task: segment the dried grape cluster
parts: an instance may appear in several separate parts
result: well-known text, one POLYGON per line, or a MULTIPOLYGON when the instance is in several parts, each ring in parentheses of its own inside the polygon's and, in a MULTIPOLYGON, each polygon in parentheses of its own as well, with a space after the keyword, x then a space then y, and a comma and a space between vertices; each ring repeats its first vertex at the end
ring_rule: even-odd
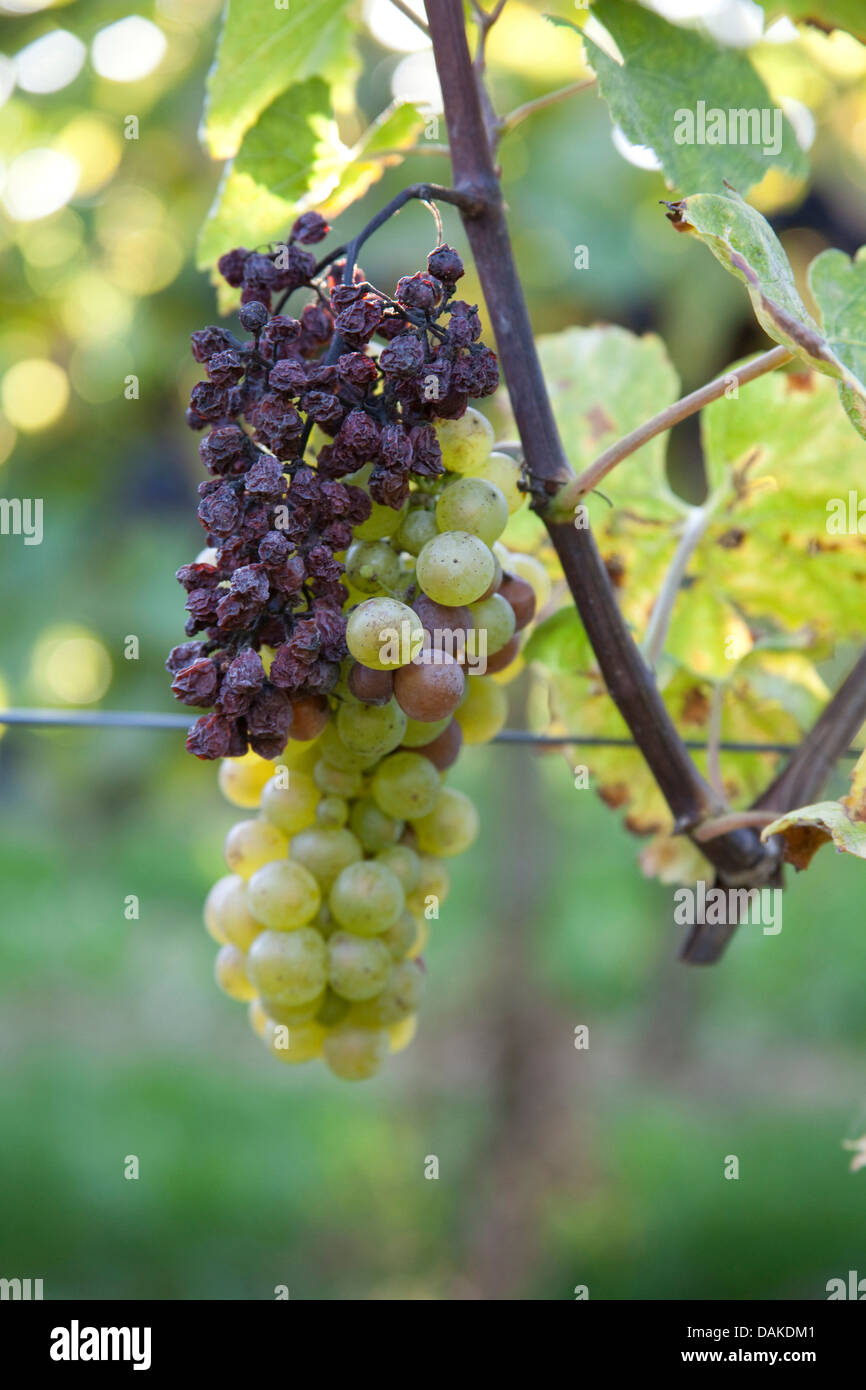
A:
POLYGON ((427 271, 400 279, 391 299, 337 262, 317 264, 305 248, 330 230, 316 213, 296 221, 288 245, 267 256, 236 249, 220 260, 221 273, 241 292, 240 322, 251 336, 245 343, 218 326, 193 334, 193 352, 208 377, 193 389, 188 419, 193 428, 210 427, 199 448, 211 478, 200 487, 199 513, 210 549, 177 574, 187 593, 187 640, 168 656, 174 694, 185 704, 211 709, 191 729, 186 746, 201 759, 223 758, 219 784, 231 803, 260 813, 233 826, 225 845, 228 874, 215 884, 205 906, 205 925, 219 944, 216 979, 228 995, 249 1002, 251 1023, 278 1059, 293 1063, 321 1055, 337 1076, 361 1080, 412 1038, 424 974, 420 953, 449 888, 444 860, 467 849, 478 832, 478 816, 468 796, 442 784, 463 743, 493 738, 506 720, 504 684, 519 668, 519 644, 548 580, 533 557, 512 555, 498 542, 510 515, 525 502, 518 463, 493 449, 491 425, 467 403, 496 389, 496 356, 481 343, 477 310, 454 296, 463 267, 457 252, 441 244, 428 256, 427 271), (315 296, 296 320, 281 312, 286 295, 307 285, 315 296))

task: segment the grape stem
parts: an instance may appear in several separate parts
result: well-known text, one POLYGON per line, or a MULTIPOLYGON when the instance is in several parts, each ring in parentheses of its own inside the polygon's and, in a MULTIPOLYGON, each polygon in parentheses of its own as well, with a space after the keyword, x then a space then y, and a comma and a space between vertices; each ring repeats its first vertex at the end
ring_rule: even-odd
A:
POLYGON ((526 119, 543 110, 595 86, 597 81, 594 76, 570 83, 523 104, 497 119, 497 138, 511 131, 526 119))
MULTIPOLYGON (((557 429, 537 354, 531 323, 513 256, 500 187, 484 117, 477 76, 467 44, 462 0, 436 0, 426 8, 442 93, 456 190, 473 200, 475 209, 463 213, 465 229, 475 259, 533 489, 535 507, 544 520, 609 691, 669 804, 677 832, 693 832, 703 821, 726 810, 695 765, 672 720, 651 673, 625 625, 609 576, 590 528, 577 528, 547 513, 552 496, 574 480, 557 429)), ((777 871, 779 848, 764 845, 753 828, 744 826, 716 838, 703 850, 723 877, 760 887, 777 871)))
POLYGON ((688 563, 712 517, 714 509, 708 505, 690 508, 681 527, 680 539, 653 606, 643 645, 646 661, 651 668, 655 668, 662 654, 673 613, 688 563))

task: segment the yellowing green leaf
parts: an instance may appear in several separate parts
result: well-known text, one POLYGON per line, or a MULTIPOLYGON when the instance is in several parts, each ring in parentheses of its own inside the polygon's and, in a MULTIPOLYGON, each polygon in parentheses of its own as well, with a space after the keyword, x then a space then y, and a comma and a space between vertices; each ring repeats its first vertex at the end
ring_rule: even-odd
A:
POLYGON ((817 850, 824 844, 832 842, 837 850, 866 859, 866 824, 852 819, 843 805, 836 801, 826 801, 792 811, 774 821, 762 830, 762 839, 766 840, 777 834, 783 836, 785 860, 799 870, 807 868, 817 850))

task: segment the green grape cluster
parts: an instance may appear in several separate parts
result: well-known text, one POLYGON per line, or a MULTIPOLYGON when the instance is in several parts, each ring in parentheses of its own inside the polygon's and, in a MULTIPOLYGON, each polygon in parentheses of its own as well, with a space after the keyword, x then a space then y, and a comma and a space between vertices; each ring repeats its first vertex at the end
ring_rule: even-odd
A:
MULTIPOLYGON (((358 526, 345 557, 348 656, 322 726, 290 740, 283 755, 271 762, 252 752, 222 761, 218 781, 227 800, 251 813, 229 830, 224 851, 228 873, 213 885, 204 908, 205 925, 219 946, 214 973, 223 992, 248 1005, 251 1026, 275 1058, 291 1064, 321 1057, 333 1074, 351 1081, 375 1075, 388 1054, 405 1048, 415 1034, 425 972, 422 952, 450 888, 446 861, 471 847, 480 826, 471 798, 445 781, 463 743, 482 743, 496 736, 506 720, 505 685, 520 668, 520 639, 550 590, 546 571, 536 558, 507 552, 499 540, 510 515, 524 503, 519 467, 509 456, 492 450, 492 429, 484 417, 470 407, 462 418, 437 422, 445 473, 414 487, 401 510, 378 506, 374 520, 358 526)), ((351 480, 364 486, 363 470, 351 480)))

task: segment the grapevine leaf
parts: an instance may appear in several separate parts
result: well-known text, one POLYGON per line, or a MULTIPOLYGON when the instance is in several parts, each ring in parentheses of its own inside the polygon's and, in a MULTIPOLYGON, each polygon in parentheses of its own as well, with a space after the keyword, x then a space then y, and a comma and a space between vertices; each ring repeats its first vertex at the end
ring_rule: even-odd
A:
POLYGON ((675 225, 693 229, 722 265, 746 285, 757 319, 771 338, 791 349, 813 367, 841 382, 843 404, 858 431, 865 434, 866 402, 866 262, 860 254, 852 263, 841 251, 830 250, 818 256, 810 269, 810 284, 823 316, 823 328, 816 323, 799 296, 788 257, 766 219, 732 190, 726 195, 694 194, 671 206, 675 225))
POLYGON ((247 132, 237 156, 227 167, 215 201, 202 230, 198 248, 198 263, 201 269, 212 265, 226 250, 236 245, 258 246, 286 234, 302 199, 323 197, 338 179, 349 153, 339 140, 328 85, 316 76, 282 94, 263 112, 255 126, 247 132))
POLYGON ((337 185, 321 205, 321 211, 333 217, 359 198, 390 168, 401 161, 401 152, 413 145, 424 126, 424 119, 412 103, 396 102, 386 109, 364 133, 353 149, 337 185))
MULTIPOLYGON (((640 337, 616 326, 573 327, 538 338, 538 351, 559 430, 573 468, 580 473, 603 449, 678 397, 678 380, 661 339, 654 335, 640 337)), ((615 502, 641 508, 649 515, 662 518, 680 514, 681 506, 671 493, 665 476, 665 440, 658 436, 620 464, 603 486, 615 502)))
POLYGON ((866 435, 866 312, 866 247, 861 247, 853 261, 841 250, 830 249, 818 255, 809 267, 810 288, 821 311, 824 333, 836 361, 842 364, 849 374, 840 388, 842 403, 852 422, 861 434, 866 435))
POLYGON ((761 835, 765 841, 773 835, 782 835, 784 842, 784 859, 799 870, 807 868, 817 850, 824 844, 832 842, 837 850, 866 859, 866 823, 854 820, 839 801, 826 801, 792 811, 774 821, 762 830, 761 835))
MULTIPOLYGON (((797 178, 807 173, 807 162, 790 125, 772 99, 764 83, 743 51, 720 45, 693 30, 676 27, 654 13, 626 0, 595 0, 592 13, 612 35, 624 61, 619 63, 579 29, 611 115, 631 142, 654 149, 670 185, 680 188, 696 186, 721 189, 726 181, 747 190, 762 179, 770 167, 778 166, 797 178)), ((577 29, 569 20, 553 21, 577 29)))
POLYGON ((285 8, 255 0, 228 0, 214 64, 208 77, 203 133, 208 150, 216 158, 229 159, 237 153, 244 135, 275 98, 290 87, 316 75, 328 80, 343 78, 351 59, 351 44, 354 27, 349 15, 349 0, 294 0, 285 8))
POLYGON ((523 650, 523 656, 528 661, 538 660, 551 671, 576 673, 591 668, 594 660, 589 640, 582 623, 573 606, 568 604, 537 625, 523 650))

